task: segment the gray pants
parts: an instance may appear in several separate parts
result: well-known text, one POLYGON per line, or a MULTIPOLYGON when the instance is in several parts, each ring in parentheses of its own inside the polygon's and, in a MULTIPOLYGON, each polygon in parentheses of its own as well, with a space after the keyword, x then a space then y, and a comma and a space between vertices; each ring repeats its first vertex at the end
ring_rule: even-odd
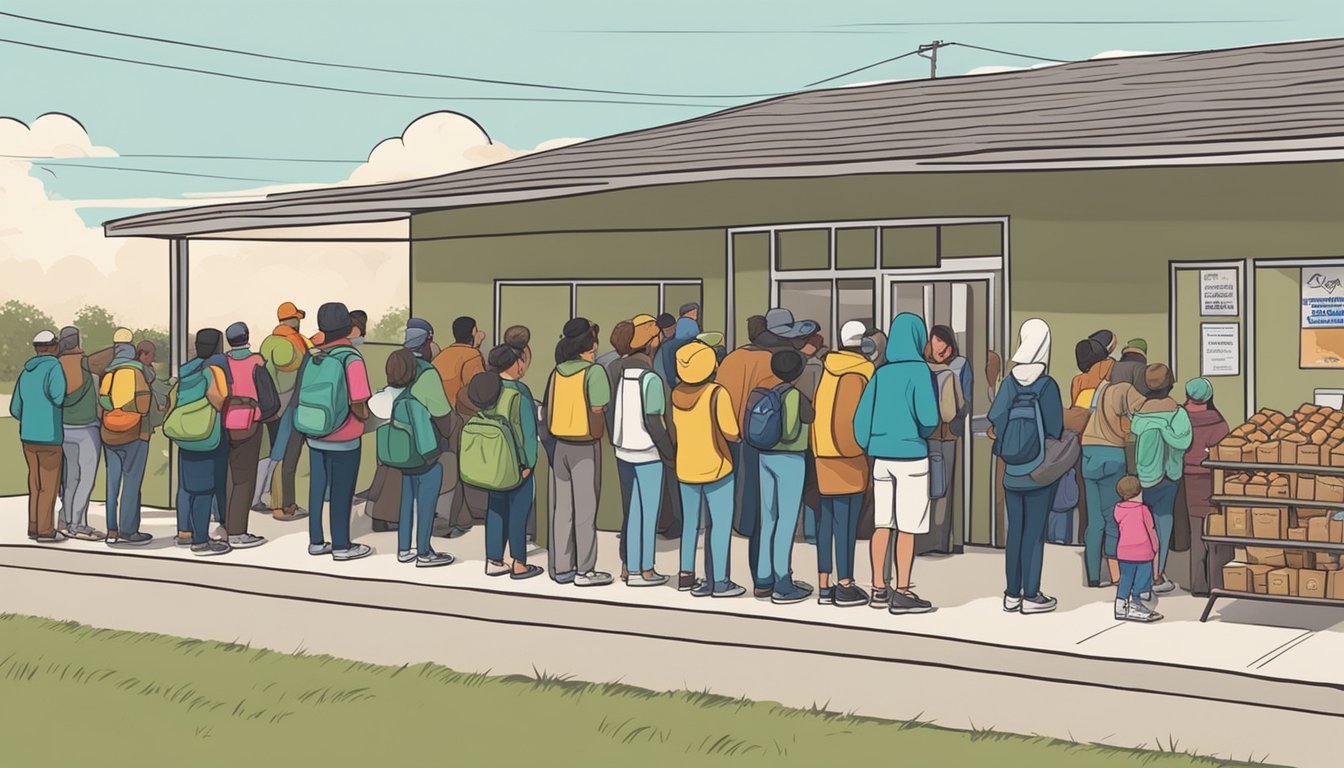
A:
POLYGON ((550 484, 551 496, 548 536, 551 575, 575 572, 582 574, 595 570, 597 555, 597 532, 596 527, 601 478, 600 444, 596 442, 579 444, 556 441, 550 484))
POLYGON ((86 426, 64 426, 63 454, 64 466, 61 495, 60 528, 88 527, 88 509, 100 460, 101 442, 99 427, 95 424, 86 426))
POLYGON ((931 500, 929 533, 919 536, 916 543, 916 554, 936 553, 949 554, 953 552, 955 523, 953 501, 957 492, 956 472, 960 441, 930 440, 929 444, 932 449, 937 449, 942 456, 947 479, 947 491, 942 498, 931 500))

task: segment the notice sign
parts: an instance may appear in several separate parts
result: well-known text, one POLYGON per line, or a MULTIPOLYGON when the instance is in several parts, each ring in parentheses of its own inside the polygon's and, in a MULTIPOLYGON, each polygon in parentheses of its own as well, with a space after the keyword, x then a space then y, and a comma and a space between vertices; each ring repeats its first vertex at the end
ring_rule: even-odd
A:
POLYGON ((1240 374, 1240 325, 1233 323, 1203 323, 1201 327, 1201 377, 1236 376, 1240 374))
POLYGON ((1234 269, 1200 270, 1200 296, 1201 316, 1217 317, 1221 316, 1234 317, 1238 316, 1238 272, 1234 269))
POLYGON ((1301 311, 1300 366, 1304 368, 1344 368, 1344 267, 1305 268, 1301 270, 1301 311))

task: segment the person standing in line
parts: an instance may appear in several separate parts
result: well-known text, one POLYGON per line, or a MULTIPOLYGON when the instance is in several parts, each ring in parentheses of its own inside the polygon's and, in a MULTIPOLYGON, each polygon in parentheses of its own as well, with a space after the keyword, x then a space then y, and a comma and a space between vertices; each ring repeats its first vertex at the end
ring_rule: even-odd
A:
POLYGON ((263 424, 276 418, 279 410, 279 395, 274 381, 266 370, 264 357, 250 350, 250 331, 243 322, 235 322, 226 329, 225 337, 230 349, 226 357, 231 389, 223 414, 224 425, 228 438, 228 461, 230 482, 224 525, 230 546, 234 548, 251 548, 265 543, 265 538, 248 532, 249 507, 255 490, 263 424))
POLYGON ((1144 339, 1137 338, 1130 340, 1122 350, 1120 360, 1113 365, 1110 380, 1114 383, 1127 382, 1142 394, 1147 395, 1146 386, 1146 371, 1149 364, 1147 359, 1148 345, 1144 339))
MULTIPOLYGON (((618 391, 623 364, 632 352, 631 345, 634 335, 634 324, 628 320, 621 320, 614 325, 610 337, 611 349, 596 358, 596 364, 601 367, 608 377, 609 384, 614 399, 618 391)), ((627 523, 627 518, 634 478, 631 466, 618 458, 616 464, 623 519, 619 536, 623 538, 627 523)), ((615 435, 614 423, 617 407, 606 410, 606 429, 609 436, 615 435)), ((625 547, 623 543, 619 548, 622 567, 620 578, 623 582, 628 579, 625 547)))
POLYGON ((675 336, 677 318, 669 313, 663 313, 657 316, 656 320, 660 333, 660 339, 664 344, 675 336))
POLYGON ((853 580, 859 518, 870 472, 868 460, 855 438, 854 417, 865 386, 876 370, 868 358, 872 343, 865 335, 863 322, 849 321, 840 330, 840 350, 828 353, 824 359, 824 371, 815 396, 816 417, 811 432, 811 447, 815 456, 820 505, 818 533, 819 604, 848 607, 868 604, 869 596, 853 580), (833 563, 835 579, 832 583, 833 563))
POLYGON ((1152 588, 1153 562, 1156 557, 1159 543, 1152 513, 1144 503, 1141 482, 1134 475, 1126 475, 1117 484, 1116 493, 1121 499, 1115 508, 1119 534, 1118 552, 1120 571, 1114 609, 1114 618, 1121 620, 1149 623, 1163 619, 1162 615, 1148 608, 1143 601, 1143 596, 1152 588))
POLYGON ((538 457, 538 431, 536 403, 530 390, 521 379, 525 376, 531 361, 530 349, 512 327, 505 335, 506 343, 491 349, 487 361, 491 370, 498 373, 501 383, 501 393, 495 407, 500 414, 508 420, 515 433, 521 456, 523 482, 514 490, 490 492, 486 520, 486 575, 491 576, 509 575, 514 580, 530 579, 544 572, 543 568, 527 563, 527 527, 529 515, 535 498, 535 474, 538 457), (506 540, 512 557, 512 565, 504 563, 504 555, 506 540), (521 350, 507 342, 512 339, 515 343, 522 340, 521 350))
POLYGON ((610 376, 611 367, 620 359, 630 354, 630 342, 633 336, 633 324, 628 320, 621 320, 614 325, 609 338, 611 345, 611 349, 596 357, 595 362, 610 376))
POLYGON ((937 452, 941 460, 944 474, 944 492, 942 496, 931 501, 930 533, 917 541, 917 554, 935 553, 952 554, 954 550, 953 536, 955 527, 953 502, 956 492, 954 485, 961 438, 964 434, 969 404, 962 382, 969 378, 970 370, 965 358, 960 357, 954 334, 947 326, 935 325, 930 331, 927 359, 934 378, 940 418, 940 424, 929 441, 930 454, 937 452))
POLYGON ((1094 409, 1097 389, 1104 383, 1111 380, 1111 375, 1116 361, 1110 357, 1107 348, 1096 338, 1090 337, 1079 342, 1075 347, 1075 359, 1080 373, 1072 378, 1071 386, 1070 405, 1077 408, 1094 409))
POLYGON ((223 555, 232 550, 227 540, 212 539, 208 533, 213 505, 226 506, 220 500, 227 482, 228 464, 228 448, 221 415, 229 395, 229 375, 222 353, 224 336, 218 329, 202 328, 195 335, 196 357, 183 365, 179 370, 177 386, 170 395, 169 411, 165 423, 165 434, 177 442, 179 475, 178 513, 179 545, 185 532, 192 553, 201 556, 223 555))
POLYGON ((1061 393, 1056 382, 1048 373, 1051 348, 1050 328, 1043 319, 1033 318, 1024 322, 1019 333, 1019 345, 1012 358, 1013 366, 994 399, 989 415, 995 438, 995 454, 1005 461, 1004 491, 1007 517, 1007 540, 1005 552, 1006 587, 1003 605, 1005 611, 1035 614, 1054 611, 1057 601, 1040 590, 1046 528, 1059 480, 1044 486, 1029 475, 1044 460, 1046 439, 1059 439, 1063 432, 1063 410, 1061 393), (1011 444, 1011 437, 1024 437, 1036 449, 1022 461, 1015 461, 1020 445, 1011 444))
POLYGON ((266 371, 275 383, 281 402, 280 417, 265 424, 272 450, 258 468, 258 481, 251 507, 253 511, 270 513, 279 521, 291 521, 304 518, 309 514, 296 503, 295 478, 304 442, 300 439, 280 442, 281 430, 286 420, 290 420, 292 434, 292 413, 297 372, 313 344, 299 330, 300 324, 307 314, 292 302, 285 302, 277 308, 277 326, 261 345, 260 352, 265 361, 266 371), (270 493, 270 504, 265 503, 264 496, 270 493), (276 473, 280 476, 278 486, 274 483, 276 473))
POLYGON ((932 604, 916 595, 910 587, 916 537, 929 531, 929 465, 927 441, 940 423, 931 372, 923 354, 928 340, 923 319, 910 313, 899 313, 892 321, 886 353, 887 361, 866 385, 853 419, 856 441, 874 461, 873 478, 874 484, 875 528, 870 545, 874 587, 872 599, 875 608, 887 607, 892 614, 924 613, 932 610, 932 604), (896 584, 890 586, 884 581, 883 566, 894 533, 896 584))
POLYGON ((683 346, 694 341, 700 332, 700 328, 695 320, 689 317, 682 317, 677 321, 674 337, 661 345, 654 359, 654 369, 663 380, 671 387, 675 388, 677 383, 676 352, 683 346))
POLYGON ((88 360, 82 349, 79 329, 71 326, 61 329, 58 340, 59 360, 65 376, 67 388, 63 406, 63 471, 59 525, 65 537, 88 541, 105 540, 105 533, 88 526, 88 511, 101 456, 101 442, 97 408, 98 379, 90 370, 88 360))
POLYGON ((352 542, 350 536, 350 517, 362 450, 363 423, 371 416, 368 406, 371 393, 365 362, 348 338, 354 325, 345 305, 338 302, 322 304, 318 312, 318 323, 326 342, 309 353, 300 369, 296 386, 294 430, 306 438, 310 455, 310 543, 307 551, 313 556, 331 555, 335 561, 349 561, 369 556, 374 551, 368 545, 352 542), (330 505, 331 541, 326 540, 321 513, 328 497, 330 505))
POLYGON ((1196 378, 1187 383, 1185 408, 1192 426, 1192 442, 1184 457, 1183 481, 1187 505, 1191 519, 1190 530, 1191 535, 1190 590, 1194 596, 1207 596, 1212 588, 1222 586, 1222 568, 1234 558, 1233 546, 1208 542, 1204 540, 1204 521, 1214 509, 1211 499, 1213 494, 1212 471, 1202 464, 1209 458, 1209 450, 1229 435, 1229 425, 1214 404, 1214 390, 1211 382, 1204 378, 1196 378))
POLYGON ((734 490, 733 456, 728 446, 740 440, 738 422, 728 390, 714 381, 716 357, 711 348, 699 342, 692 342, 679 349, 676 360, 680 383, 672 394, 673 420, 677 439, 675 460, 684 513, 682 524, 678 589, 699 597, 732 598, 744 594, 746 590, 729 579, 734 490), (704 580, 695 579, 695 559, 701 517, 689 511, 702 509, 702 505, 708 508, 708 526, 705 531, 704 580))
MULTIPOLYGON (((530 410, 534 420, 536 442, 544 446, 542 435, 540 407, 531 391, 520 379, 532 368, 533 352, 530 346, 531 332, 527 326, 515 325, 506 329, 502 337, 503 345, 512 348, 523 365, 523 371, 513 381, 525 397, 524 402, 530 410)), ((524 543, 534 543, 536 539, 536 499, 534 478, 534 491, 529 494, 524 543)), ((511 379, 502 376, 507 387, 511 379)), ((535 475, 535 462, 533 466, 535 475)))
MULTIPOLYGON (((761 513, 761 552, 755 577, 758 584, 771 583, 773 590, 770 600, 776 604, 793 604, 809 599, 811 593, 798 587, 793 578, 791 566, 793 544, 801 510, 806 468, 805 452, 810 440, 809 433, 815 414, 811 401, 793 385, 803 373, 804 361, 801 353, 791 350, 782 350, 772 354, 771 371, 781 383, 772 390, 779 402, 781 428, 777 443, 759 452, 762 508, 761 513)), ((748 421, 760 417, 760 407, 754 407, 748 421)))
POLYGON ((102 414, 100 435, 106 456, 106 512, 107 526, 106 543, 110 546, 126 545, 141 546, 149 543, 154 536, 140 531, 141 511, 141 492, 153 426, 152 416, 154 405, 149 379, 156 350, 151 342, 143 341, 140 352, 129 343, 117 343, 100 386, 99 403, 102 414))
MULTIPOLYGON (((805 453, 806 471, 803 490, 801 519, 799 528, 804 542, 816 547, 820 512, 820 495, 818 484, 815 458, 809 445, 805 453)), ((821 333, 815 333, 805 340, 800 350, 804 360, 803 372, 795 383, 800 392, 811 402, 815 397, 824 369, 822 361, 829 350, 821 333)))
POLYGON ((701 305, 697 302, 688 302, 680 306, 678 314, 679 318, 688 319, 699 325, 700 323, 701 305))
POLYGON ((630 321, 631 338, 626 342, 631 351, 610 368, 614 401, 608 417, 608 427, 622 479, 623 501, 622 547, 623 579, 631 587, 661 586, 669 579, 655 570, 655 536, 664 481, 664 461, 673 459, 675 453, 664 419, 667 397, 663 381, 653 369, 653 359, 659 345, 660 337, 655 318, 649 315, 638 315, 630 321))
POLYGON ((412 349, 425 350, 428 345, 428 334, 422 329, 408 328, 403 346, 388 357, 385 368, 389 390, 395 393, 388 421, 378 429, 379 464, 397 468, 401 485, 398 527, 398 561, 422 568, 447 566, 454 562, 453 555, 434 551, 431 540, 435 511, 443 473, 439 458, 447 440, 434 426, 431 407, 419 398, 426 394, 439 410, 447 403, 437 374, 428 372, 428 363, 414 353, 412 349), (427 386, 418 386, 421 378, 427 382, 427 386))
POLYGON ((1178 405, 1170 396, 1174 383, 1173 374, 1165 364, 1154 364, 1145 369, 1146 401, 1132 418, 1132 428, 1135 439, 1136 473, 1143 487, 1144 498, 1152 513, 1158 534, 1159 546, 1154 573, 1153 592, 1159 594, 1169 593, 1177 587, 1166 575, 1165 570, 1174 524, 1176 497, 1183 475, 1186 454, 1193 444, 1193 428, 1189 413, 1178 405))
POLYGON ((50 544, 65 540, 65 536, 55 526, 55 504, 60 489, 63 439, 62 417, 67 385, 64 371, 57 356, 59 348, 57 338, 49 329, 36 334, 32 342, 35 354, 25 364, 16 382, 9 406, 10 415, 18 421, 21 445, 27 469, 28 507, 28 539, 50 544))
POLYGON ((601 458, 599 441, 605 425, 603 413, 611 401, 610 386, 604 372, 594 364, 596 341, 594 326, 586 318, 573 318, 564 325, 562 337, 556 348, 556 366, 549 379, 544 406, 548 433, 555 441, 551 477, 551 506, 548 532, 552 578, 558 583, 586 587, 605 586, 613 581, 611 574, 596 570, 597 556, 596 520, 601 487, 601 458))
POLYGON ((484 517, 488 500, 487 493, 457 483, 456 461, 461 429, 475 410, 465 393, 466 386, 475 375, 485 370, 485 362, 480 350, 485 335, 479 328, 475 319, 469 316, 459 316, 452 322, 453 343, 445 348, 431 361, 441 378, 444 391, 453 410, 451 449, 444 455, 444 462, 454 465, 445 469, 454 482, 445 483, 450 493, 446 494, 449 508, 443 512, 451 526, 447 537, 454 538, 463 535, 471 529, 477 519, 484 517))
POLYGON ((1081 446, 1083 483, 1089 512, 1087 526, 1084 532, 1084 559, 1087 583, 1091 587, 1102 587, 1103 563, 1109 574, 1111 584, 1117 584, 1120 574, 1116 551, 1119 533, 1114 512, 1115 506, 1120 500, 1115 486, 1126 473, 1126 446, 1131 434, 1130 419, 1145 402, 1145 397, 1126 381, 1113 383, 1106 379, 1099 383, 1091 400, 1095 405, 1080 439, 1081 446))

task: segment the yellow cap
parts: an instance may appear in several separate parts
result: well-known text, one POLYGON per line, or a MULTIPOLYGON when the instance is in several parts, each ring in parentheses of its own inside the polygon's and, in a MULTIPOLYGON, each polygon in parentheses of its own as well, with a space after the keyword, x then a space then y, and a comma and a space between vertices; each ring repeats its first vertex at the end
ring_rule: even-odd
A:
POLYGON ((124 328, 119 328, 115 331, 112 339, 113 343, 121 343, 128 344, 133 342, 133 333, 130 329, 124 328))
POLYGON ((656 318, 647 314, 636 315, 630 322, 634 325, 634 330, 630 345, 632 349, 642 349, 659 336, 661 332, 657 325, 656 318))
POLYGON ((688 384, 696 385, 708 381, 716 369, 717 359, 716 355, 712 348, 699 341, 692 341, 679 348, 676 355, 677 372, 682 381, 688 384))

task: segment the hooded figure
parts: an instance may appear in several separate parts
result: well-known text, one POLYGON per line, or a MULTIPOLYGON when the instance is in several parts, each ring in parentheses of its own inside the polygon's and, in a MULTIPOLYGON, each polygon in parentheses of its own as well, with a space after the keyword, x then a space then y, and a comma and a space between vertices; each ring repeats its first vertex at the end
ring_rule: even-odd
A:
POLYGON ((662 344, 655 356, 655 370, 663 379, 670 389, 675 388, 680 382, 676 363, 678 349, 695 340, 700 333, 699 325, 694 319, 687 317, 682 317, 676 323, 674 336, 662 344))
MULTIPOLYGON (((1203 520, 1214 511, 1212 470, 1202 465, 1208 459, 1210 449, 1229 435, 1229 425, 1213 403, 1213 384, 1205 378, 1195 378, 1187 384, 1185 409, 1192 425, 1192 442, 1184 457, 1183 483, 1189 519, 1190 573, 1189 587, 1194 595, 1207 595, 1212 587, 1221 585, 1222 568, 1233 559, 1233 548, 1229 545, 1204 541, 1203 520)), ((1175 531, 1180 532, 1179 523, 1175 531)))
POLYGON ((1153 591, 1160 594, 1172 591, 1176 586, 1165 577, 1165 567, 1175 522, 1176 495, 1184 473, 1185 456, 1193 442, 1193 429, 1188 410, 1179 407, 1170 395, 1175 380, 1169 368, 1161 364, 1147 366, 1144 376, 1148 399, 1133 417, 1131 428, 1136 440, 1136 472, 1143 487, 1144 500, 1151 510, 1159 540, 1159 553, 1156 561, 1153 591))

